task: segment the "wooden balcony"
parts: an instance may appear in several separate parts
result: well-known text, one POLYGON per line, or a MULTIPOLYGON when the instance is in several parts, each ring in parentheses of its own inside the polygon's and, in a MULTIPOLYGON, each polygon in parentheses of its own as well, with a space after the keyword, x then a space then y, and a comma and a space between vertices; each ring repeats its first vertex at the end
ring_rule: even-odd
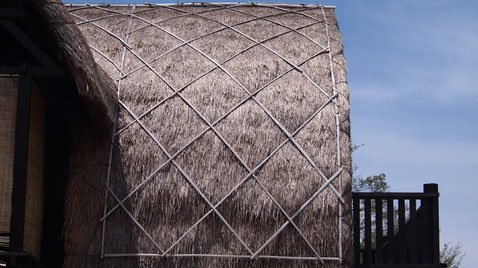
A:
POLYGON ((354 246, 354 268, 393 267, 401 267, 432 268, 447 267, 440 263, 439 220, 438 184, 424 184, 424 193, 365 193, 353 192, 354 246))

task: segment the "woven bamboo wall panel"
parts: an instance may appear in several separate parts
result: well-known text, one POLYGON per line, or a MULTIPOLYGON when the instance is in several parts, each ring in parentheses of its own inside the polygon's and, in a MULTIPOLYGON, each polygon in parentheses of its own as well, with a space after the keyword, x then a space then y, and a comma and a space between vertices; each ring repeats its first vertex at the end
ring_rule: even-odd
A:
POLYGON ((25 208, 24 247, 25 251, 40 259, 43 212, 44 162, 45 117, 45 106, 43 98, 38 88, 34 85, 32 87, 31 100, 30 127, 28 159, 27 184, 25 208))
POLYGON ((13 181, 14 144, 15 142, 15 125, 17 101, 17 96, 18 78, 14 77, 0 76, 0 232, 6 233, 10 233, 11 201, 11 197, 13 181))

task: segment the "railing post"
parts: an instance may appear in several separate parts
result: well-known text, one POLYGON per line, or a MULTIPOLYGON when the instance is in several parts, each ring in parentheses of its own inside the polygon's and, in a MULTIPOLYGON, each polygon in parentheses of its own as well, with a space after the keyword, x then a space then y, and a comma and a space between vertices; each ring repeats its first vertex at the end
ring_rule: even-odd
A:
MULTIPOLYGON (((432 255, 430 259, 433 264, 439 264, 440 247, 439 236, 439 209, 438 196, 428 198, 428 211, 430 226, 429 225, 430 231, 430 236, 429 238, 431 242, 431 255, 432 255)), ((431 183, 433 184, 424 184, 424 193, 434 193, 438 194, 438 184, 431 183)))
POLYGON ((364 201, 364 206, 365 226, 365 238, 364 236, 365 244, 365 250, 364 263, 367 264, 372 264, 372 253, 371 255, 372 241, 371 237, 372 231, 371 210, 371 198, 365 198, 364 201))
POLYGON ((419 240, 417 236, 418 236, 418 230, 417 225, 418 223, 417 218, 416 199, 411 197, 410 202, 410 228, 411 226, 410 233, 410 256, 411 264, 417 264, 417 252, 418 246, 417 244, 419 240))
POLYGON ((355 264, 360 264, 360 258, 361 260, 360 251, 360 224, 361 226, 360 217, 360 199, 357 197, 353 197, 353 217, 354 225, 353 223, 354 229, 353 235, 354 237, 354 260, 355 264))
POLYGON ((387 264, 394 264, 395 262, 395 241, 394 234, 395 236, 394 223, 394 210, 393 199, 391 198, 387 198, 387 245, 388 243, 387 250, 387 264))
POLYGON ((421 200, 420 231, 421 257, 421 264, 430 264, 430 246, 431 248, 430 241, 430 231, 429 210, 430 212, 429 205, 429 197, 422 196, 421 200))
POLYGON ((376 212, 376 220, 375 218, 376 224, 376 241, 375 245, 376 251, 376 263, 379 264, 383 264, 383 211, 383 207, 382 198, 377 198, 375 203, 376 207, 375 206, 376 212))
POLYGON ((398 247, 399 263, 404 265, 407 261, 407 250, 405 232, 406 232, 405 227, 405 201, 403 197, 398 199, 399 203, 398 208, 398 236, 396 242, 397 240, 398 247))

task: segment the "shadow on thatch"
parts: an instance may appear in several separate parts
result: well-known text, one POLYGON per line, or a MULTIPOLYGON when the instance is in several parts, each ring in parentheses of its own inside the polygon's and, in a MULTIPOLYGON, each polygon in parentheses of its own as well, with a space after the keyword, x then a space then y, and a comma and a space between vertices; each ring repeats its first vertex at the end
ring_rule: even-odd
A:
POLYGON ((84 106, 88 113, 90 120, 102 137, 110 137, 114 122, 114 114, 116 103, 114 94, 115 90, 115 86, 112 80, 102 68, 96 64, 87 42, 84 36, 76 26, 68 11, 60 0, 30 0, 35 10, 40 16, 42 21, 47 27, 49 31, 54 37, 59 49, 68 65, 69 72, 76 84, 76 88, 84 106))

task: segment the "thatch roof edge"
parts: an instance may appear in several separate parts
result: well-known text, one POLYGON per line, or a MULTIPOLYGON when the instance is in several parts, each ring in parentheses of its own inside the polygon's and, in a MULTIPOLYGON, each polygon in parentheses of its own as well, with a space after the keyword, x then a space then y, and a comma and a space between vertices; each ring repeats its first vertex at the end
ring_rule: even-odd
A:
POLYGON ((243 3, 237 2, 201 2, 179 3, 150 3, 146 2, 142 4, 112 4, 104 3, 100 4, 64 3, 70 7, 90 5, 88 6, 133 6, 131 5, 140 6, 152 6, 150 5, 159 6, 195 6, 220 5, 230 5, 251 6, 261 6, 268 7, 266 6, 283 7, 322 7, 326 9, 335 9, 337 6, 330 6, 318 4, 303 4, 281 3, 272 3, 250 2, 243 3))
POLYGON ((40 14, 42 21, 55 38, 55 40, 66 61, 70 73, 76 84, 77 91, 88 113, 96 131, 100 133, 102 137, 110 137, 114 125, 116 104, 115 99, 115 84, 111 78, 95 61, 85 38, 75 24, 73 19, 64 5, 60 0, 32 0, 33 9, 40 14))

